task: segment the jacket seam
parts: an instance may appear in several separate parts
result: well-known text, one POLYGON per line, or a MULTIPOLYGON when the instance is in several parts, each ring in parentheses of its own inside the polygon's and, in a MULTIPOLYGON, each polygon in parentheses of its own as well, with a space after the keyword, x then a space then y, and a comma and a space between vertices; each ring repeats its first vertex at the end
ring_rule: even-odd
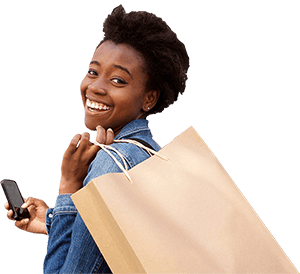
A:
POLYGON ((98 273, 99 269, 100 269, 104 262, 104 258, 102 254, 101 254, 98 259, 92 271, 92 273, 98 273))
POLYGON ((142 128, 141 128, 129 131, 117 137, 119 138, 116 139, 120 139, 125 138, 130 135, 133 134, 140 133, 138 132, 145 131, 150 131, 148 127, 144 127, 142 128))
POLYGON ((53 215, 53 219, 54 217, 54 216, 58 215, 67 214, 77 214, 77 211, 75 210, 61 210, 59 211, 55 211, 53 215))

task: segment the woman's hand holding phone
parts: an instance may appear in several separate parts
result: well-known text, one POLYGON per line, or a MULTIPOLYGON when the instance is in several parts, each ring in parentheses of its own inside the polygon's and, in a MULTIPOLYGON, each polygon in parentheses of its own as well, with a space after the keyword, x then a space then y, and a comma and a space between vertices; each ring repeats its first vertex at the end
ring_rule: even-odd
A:
MULTIPOLYGON (((64 155, 62 165, 62 174, 59 191, 59 194, 67 194, 74 193, 83 187, 83 181, 87 173, 89 165, 95 157, 100 148, 89 141, 90 135, 86 133, 75 135, 64 155)), ((26 218, 16 221, 13 217, 13 211, 11 210, 8 202, 4 205, 7 211, 8 209, 7 217, 11 220, 15 220, 15 226, 25 231, 34 233, 47 234, 46 225, 45 226, 47 208, 49 208, 46 203, 42 200, 30 197, 25 202, 21 207, 23 209, 27 209, 30 214, 30 218, 26 218)), ((113 143, 114 137, 114 133, 111 129, 105 130, 102 126, 97 126, 97 134, 96 141, 102 144, 108 145, 113 143)))
MULTIPOLYGON (((46 216, 46 212, 49 207, 47 205, 44 201, 34 198, 30 198, 26 199, 25 203, 22 206, 23 209, 27 208, 30 214, 30 219, 26 218, 15 222, 15 226, 19 228, 28 232, 43 234, 47 234, 45 222, 46 216)), ((6 202, 5 207, 8 211, 7 216, 10 220, 14 220, 12 216, 13 216, 13 212, 10 208, 8 202, 7 204, 6 202)))

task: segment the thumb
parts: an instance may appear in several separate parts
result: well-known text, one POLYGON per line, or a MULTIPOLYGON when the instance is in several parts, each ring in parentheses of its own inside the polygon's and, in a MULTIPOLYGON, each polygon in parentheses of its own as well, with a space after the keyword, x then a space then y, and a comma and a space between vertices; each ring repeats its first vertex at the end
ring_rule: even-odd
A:
POLYGON ((28 197, 30 198, 26 199, 26 202, 20 207, 24 209, 29 207, 33 205, 34 206, 38 207, 39 206, 44 206, 48 207, 45 202, 39 199, 34 198, 32 197, 28 197))

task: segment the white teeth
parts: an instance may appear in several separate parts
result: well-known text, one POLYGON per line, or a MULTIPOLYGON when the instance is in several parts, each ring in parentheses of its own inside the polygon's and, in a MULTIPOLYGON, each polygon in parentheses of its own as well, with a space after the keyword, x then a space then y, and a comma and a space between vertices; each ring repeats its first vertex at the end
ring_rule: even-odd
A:
POLYGON ((89 108, 101 110, 109 110, 110 108, 108 106, 101 103, 94 102, 88 99, 86 100, 86 104, 89 108))

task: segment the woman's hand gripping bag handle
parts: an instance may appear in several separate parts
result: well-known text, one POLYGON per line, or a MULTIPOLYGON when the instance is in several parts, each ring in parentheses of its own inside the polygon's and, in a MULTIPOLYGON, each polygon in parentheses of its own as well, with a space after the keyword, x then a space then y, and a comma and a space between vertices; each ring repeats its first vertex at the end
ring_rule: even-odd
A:
MULTIPOLYGON (((113 147, 109 145, 105 145, 95 141, 95 145, 97 145, 107 153, 108 153, 118 166, 123 172, 127 179, 132 183, 132 180, 128 173, 128 166, 124 157, 118 150, 113 147), (114 151, 121 158, 123 165, 120 163, 110 151, 110 150, 114 151)), ((114 140, 115 143, 130 143, 135 145, 143 149, 148 152, 150 156, 155 155, 160 158, 164 160, 168 160, 168 158, 154 150, 150 145, 142 140, 141 140, 133 138, 132 139, 128 139, 114 140)))

